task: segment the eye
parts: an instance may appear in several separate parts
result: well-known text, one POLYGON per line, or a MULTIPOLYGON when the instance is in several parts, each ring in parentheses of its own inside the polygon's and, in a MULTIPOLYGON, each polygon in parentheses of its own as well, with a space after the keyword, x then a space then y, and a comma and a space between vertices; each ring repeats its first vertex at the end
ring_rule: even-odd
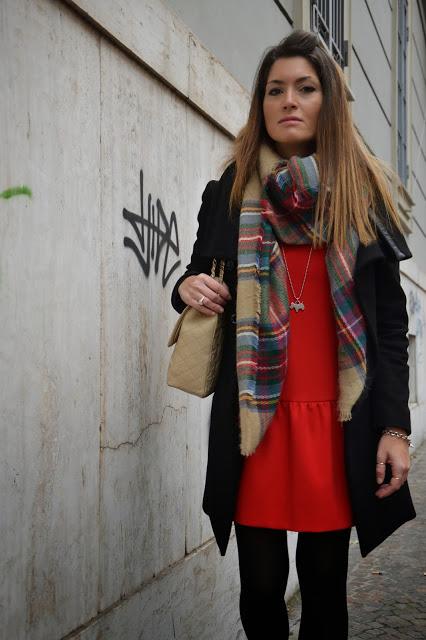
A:
MULTIPOLYGON (((315 87, 308 85, 306 85, 302 87, 301 86, 300 90, 302 93, 306 93, 307 94, 316 91, 315 87)), ((274 96, 278 95, 282 93, 282 89, 278 87, 274 87, 268 91, 268 95, 274 96)))

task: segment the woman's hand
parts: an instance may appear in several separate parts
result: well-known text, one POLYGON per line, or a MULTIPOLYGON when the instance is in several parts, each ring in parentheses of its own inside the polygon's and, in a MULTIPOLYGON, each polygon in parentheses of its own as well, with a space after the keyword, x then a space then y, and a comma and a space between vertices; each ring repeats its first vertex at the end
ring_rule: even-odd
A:
POLYGON ((213 316, 218 313, 223 313, 225 304, 231 299, 228 287, 224 282, 220 283, 212 277, 204 273, 187 277, 180 285, 178 289, 178 293, 185 304, 190 305, 205 315, 213 316))
MULTIPOLYGON (((377 452, 376 475, 376 480, 378 484, 382 485, 375 493, 376 497, 383 498, 388 496, 400 489, 407 479, 408 474, 410 467, 410 460, 408 443, 404 439, 384 434, 379 441, 377 452), (385 463, 391 464, 392 476, 390 483, 383 484, 385 473, 385 463)), ((393 426, 392 429, 406 435, 404 430, 393 426)))

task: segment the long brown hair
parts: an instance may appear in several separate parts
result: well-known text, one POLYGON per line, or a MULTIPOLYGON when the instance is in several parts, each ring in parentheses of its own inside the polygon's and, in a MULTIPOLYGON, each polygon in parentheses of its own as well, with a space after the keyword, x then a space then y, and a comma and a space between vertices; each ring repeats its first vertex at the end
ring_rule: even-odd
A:
POLYGON ((316 207, 316 221, 313 243, 318 247, 320 236, 319 231, 327 217, 327 242, 332 241, 342 248, 350 224, 354 226, 363 244, 368 244, 377 238, 376 226, 368 214, 368 206, 387 214, 389 220, 402 232, 402 226, 388 184, 397 177, 388 164, 375 157, 368 149, 354 125, 348 102, 344 73, 315 34, 297 29, 275 46, 267 49, 259 64, 254 81, 248 120, 233 142, 232 155, 226 159, 224 166, 235 161, 235 175, 230 200, 230 211, 240 210, 245 186, 256 167, 261 143, 265 143, 274 148, 274 142, 267 133, 263 113, 263 102, 269 71, 276 59, 301 56, 310 62, 316 71, 322 87, 323 99, 317 125, 316 148, 319 164, 321 185, 328 185, 332 188, 329 193, 321 186, 316 207))

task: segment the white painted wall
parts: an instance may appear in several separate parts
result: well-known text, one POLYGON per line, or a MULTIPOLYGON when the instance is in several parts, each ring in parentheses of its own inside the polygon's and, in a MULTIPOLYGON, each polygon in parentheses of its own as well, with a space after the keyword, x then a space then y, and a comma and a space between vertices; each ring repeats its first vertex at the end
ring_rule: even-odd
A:
POLYGON ((411 82, 410 87, 412 125, 411 130, 411 140, 412 194, 415 204, 413 211, 414 222, 412 235, 410 238, 412 249, 416 257, 416 262, 423 273, 426 273, 426 254, 425 250, 426 240, 426 112, 426 40, 425 36, 426 22, 425 14, 420 5, 417 1, 412 4, 411 24, 412 28, 411 82))
POLYGON ((372 11, 368 11, 368 4, 363 0, 359 2, 351 2, 351 26, 352 48, 351 88, 355 97, 352 107, 354 119, 368 145, 374 153, 388 161, 392 162, 391 145, 392 88, 391 50, 386 48, 389 44, 389 39, 384 38, 384 32, 391 33, 391 12, 387 1, 381 3, 381 13, 376 17, 380 22, 383 30, 382 35, 376 31, 372 11))
MULTIPOLYGON (((410 4, 411 30, 407 86, 411 125, 408 131, 408 160, 412 174, 408 184, 408 190, 414 202, 412 210, 412 228, 407 240, 414 257, 401 263, 402 283, 406 292, 410 323, 409 333, 416 337, 416 371, 418 390, 418 403, 411 407, 413 426, 413 442, 418 445, 426 436, 426 405, 424 396, 426 371, 426 344, 424 335, 426 295, 426 157, 424 152, 426 116, 426 56, 425 17, 418 0, 412 0, 410 4)), ((350 2, 351 12, 352 65, 350 71, 350 85, 355 97, 352 107, 354 120, 365 140, 373 152, 392 164, 392 119, 395 112, 395 98, 392 74, 394 38, 393 25, 396 2, 392 0, 364 0, 357 2, 350 2)))

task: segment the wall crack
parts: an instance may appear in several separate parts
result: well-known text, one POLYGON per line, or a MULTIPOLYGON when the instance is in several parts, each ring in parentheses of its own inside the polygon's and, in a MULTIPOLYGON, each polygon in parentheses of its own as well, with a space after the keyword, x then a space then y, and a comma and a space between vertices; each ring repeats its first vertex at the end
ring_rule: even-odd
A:
POLYGON ((137 446, 142 436, 147 429, 152 426, 158 426, 163 423, 165 411, 169 409, 179 414, 187 410, 187 406, 175 407, 172 405, 167 404, 163 408, 162 414, 160 420, 151 422, 145 425, 135 440, 128 440, 115 444, 107 443, 103 445, 100 445, 100 449, 103 450, 107 449, 112 450, 117 450, 124 446, 128 446, 133 447, 137 446))

